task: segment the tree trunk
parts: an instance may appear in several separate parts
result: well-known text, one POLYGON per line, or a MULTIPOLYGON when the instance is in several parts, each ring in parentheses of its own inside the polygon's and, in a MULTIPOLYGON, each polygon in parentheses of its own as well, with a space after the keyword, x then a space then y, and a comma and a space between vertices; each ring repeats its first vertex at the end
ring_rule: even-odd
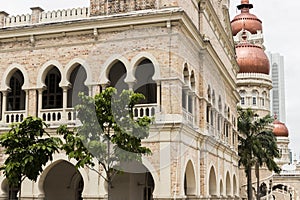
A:
POLYGON ((256 177, 257 181, 257 200, 260 200, 260 184, 259 169, 259 165, 260 164, 256 163, 255 168, 256 177))
POLYGON ((251 167, 248 167, 247 172, 247 192, 248 200, 253 200, 253 196, 252 183, 252 176, 251 169, 252 171, 251 167))

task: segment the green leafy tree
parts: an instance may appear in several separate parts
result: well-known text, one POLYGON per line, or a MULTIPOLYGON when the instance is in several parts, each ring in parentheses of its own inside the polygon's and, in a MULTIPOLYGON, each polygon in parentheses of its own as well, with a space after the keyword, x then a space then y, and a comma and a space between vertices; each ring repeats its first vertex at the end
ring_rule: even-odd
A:
POLYGON ((83 93, 79 94, 80 100, 80 104, 76 108, 81 125, 74 130, 70 130, 66 126, 62 126, 58 129, 58 133, 63 135, 65 142, 63 148, 69 157, 78 160, 76 167, 82 167, 86 166, 95 171, 105 179, 108 184, 108 195, 114 176, 122 170, 120 166, 123 162, 136 161, 141 161, 142 155, 146 155, 151 153, 150 149, 142 146, 141 140, 148 137, 151 120, 149 117, 135 119, 133 115, 133 108, 144 96, 129 90, 124 90, 119 95, 115 88, 110 87, 93 97, 84 95, 83 93), (104 177, 98 170, 94 168, 96 161, 106 173, 104 177))
POLYGON ((254 111, 249 108, 247 109, 238 108, 238 129, 240 133, 239 142, 238 153, 240 157, 239 161, 239 165, 242 165, 245 169, 247 180, 247 191, 248 199, 251 200, 253 199, 252 186, 252 167, 256 166, 256 171, 258 187, 257 192, 259 199, 259 167, 264 165, 271 171, 278 173, 281 171, 279 167, 274 160, 274 158, 279 157, 279 151, 277 147, 276 139, 272 132, 270 125, 273 121, 273 118, 268 115, 264 117, 260 118, 254 111))
POLYGON ((9 184, 10 188, 17 188, 19 191, 22 181, 27 178, 33 181, 36 181, 38 177, 43 170, 43 166, 49 161, 53 159, 53 154, 59 151, 59 147, 61 144, 61 140, 55 137, 51 137, 44 129, 48 126, 40 118, 32 117, 27 117, 24 121, 20 123, 16 123, 11 125, 11 129, 6 133, 0 136, 0 143, 1 147, 4 147, 4 154, 7 156, 3 166, 0 167, 0 170, 2 170, 9 184))

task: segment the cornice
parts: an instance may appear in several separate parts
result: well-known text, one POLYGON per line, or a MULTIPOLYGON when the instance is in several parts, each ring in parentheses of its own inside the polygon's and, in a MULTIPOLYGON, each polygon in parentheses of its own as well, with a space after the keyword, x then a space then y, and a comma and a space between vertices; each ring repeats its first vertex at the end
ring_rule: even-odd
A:
POLYGON ((65 35, 70 34, 75 34, 87 32, 94 33, 95 28, 97 32, 98 30, 111 29, 121 29, 125 27, 146 24, 155 24, 158 26, 166 26, 166 24, 159 24, 169 21, 177 21, 182 18, 183 11, 178 8, 174 8, 170 9, 164 9, 146 12, 136 12, 124 14, 120 14, 107 16, 102 16, 92 17, 84 19, 60 22, 46 23, 29 25, 25 26, 12 27, 4 28, 0 29, 0 42, 7 41, 26 40, 33 36, 35 37, 40 36, 51 37, 55 34, 61 34, 65 35))
MULTIPOLYGON (((226 32, 220 21, 218 16, 213 6, 209 0, 201 0, 200 3, 200 12, 204 14, 206 18, 214 29, 215 30, 215 34, 219 37, 221 41, 221 45, 224 47, 227 54, 234 68, 236 74, 239 70, 239 68, 237 62, 235 58, 236 54, 235 52, 233 36, 232 37, 231 28, 227 34, 226 32)), ((225 16, 226 20, 226 24, 230 24, 229 16, 227 15, 225 16)), ((224 8, 222 8, 224 13, 225 12, 224 8)))

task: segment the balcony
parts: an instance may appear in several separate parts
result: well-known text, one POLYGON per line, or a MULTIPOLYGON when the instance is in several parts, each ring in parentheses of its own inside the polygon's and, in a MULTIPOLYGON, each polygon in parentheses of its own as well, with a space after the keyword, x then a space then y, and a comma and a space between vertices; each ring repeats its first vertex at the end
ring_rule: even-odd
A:
MULTIPOLYGON (((56 109, 41 109, 38 115, 38 117, 39 117, 48 124, 56 126, 62 124, 73 125, 77 124, 78 120, 76 111, 72 108, 68 108, 64 109, 63 108, 60 108, 56 109)), ((140 118, 146 116, 150 117, 154 117, 157 112, 159 112, 159 110, 157 104, 139 104, 134 107, 133 112, 134 118, 140 118)), ((20 122, 27 117, 26 111, 25 110, 21 110, 19 111, 5 111, 4 114, 3 122, 5 126, 10 124, 13 123, 20 122)))
POLYGON ((185 109, 183 107, 182 112, 184 121, 188 123, 189 125, 193 126, 194 122, 194 118, 193 114, 189 112, 185 109))
POLYGON ((6 124, 17 123, 15 122, 20 122, 25 118, 27 117, 26 112, 25 110, 22 110, 18 111, 5 111, 4 114, 4 119, 6 124))
POLYGON ((150 117, 154 117, 157 112, 159 111, 158 108, 157 104, 138 104, 133 108, 133 112, 134 118, 140 118, 146 116, 150 117))

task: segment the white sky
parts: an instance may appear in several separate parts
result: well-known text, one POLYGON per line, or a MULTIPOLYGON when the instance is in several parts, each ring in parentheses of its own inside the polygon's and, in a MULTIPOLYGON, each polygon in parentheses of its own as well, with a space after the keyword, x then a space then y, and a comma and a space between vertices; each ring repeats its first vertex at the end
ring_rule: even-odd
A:
MULTIPOLYGON (((298 38, 300 37, 300 29, 299 24, 300 14, 299 10, 300 6, 300 1, 294 0, 285 1, 277 0, 249 0, 255 6, 250 12, 255 15, 263 21, 263 31, 266 50, 275 53, 279 53, 284 56, 285 74, 286 102, 286 113, 287 119, 286 124, 290 133, 290 147, 297 155, 299 160, 300 148, 300 122, 299 117, 300 113, 300 87, 298 84, 298 77, 300 80, 300 68, 299 64, 300 56, 300 43, 298 38)), ((89 6, 89 0, 7 0, 0 0, 0 11, 5 11, 11 15, 31 13, 30 7, 34 7, 39 6, 45 10, 56 10, 64 8, 70 8, 85 7, 89 6)), ((230 0, 231 8, 230 8, 231 19, 240 12, 236 10, 236 5, 240 4, 241 0, 230 0)))

